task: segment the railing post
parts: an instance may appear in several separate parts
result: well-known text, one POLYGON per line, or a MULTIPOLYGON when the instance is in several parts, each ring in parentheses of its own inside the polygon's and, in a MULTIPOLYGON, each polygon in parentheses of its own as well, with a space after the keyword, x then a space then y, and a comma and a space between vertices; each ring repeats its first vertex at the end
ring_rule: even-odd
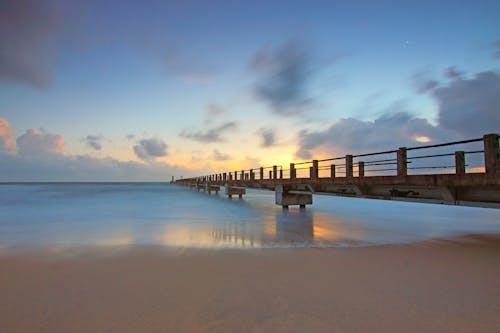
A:
POLYGON ((231 172, 227 173, 229 174, 229 180, 231 181, 233 177, 232 178, 232 173, 231 172))
POLYGON ((499 157, 499 145, 498 138, 499 140, 498 134, 487 134, 483 136, 484 151, 485 167, 485 171, 486 175, 494 177, 496 175, 497 169, 499 165, 498 161, 499 157))
POLYGON ((330 176, 333 180, 336 176, 336 168, 335 164, 331 164, 330 169, 330 176))
POLYGON ((223 173, 223 181, 226 181, 227 177, 227 174, 225 173, 223 173))
POLYGON ((260 180, 263 180, 264 178, 264 168, 262 167, 260 167, 260 180))
POLYGON ((346 177, 348 178, 352 178, 353 176, 353 156, 351 155, 346 155, 345 159, 346 177))
POLYGON ((312 179, 313 177, 313 167, 311 167, 313 166, 309 167, 309 178, 312 179))
POLYGON ((280 169, 279 174, 279 178, 282 179, 283 179, 283 169, 280 169))
POLYGON ((405 147, 400 147, 397 152, 397 176, 407 176, 407 148, 405 147))
POLYGON ((245 180, 245 174, 243 169, 241 172, 241 180, 245 180))
POLYGON ((290 179, 296 179, 296 174, 295 165, 294 163, 290 163, 290 179))
POLYGON ((235 181, 239 179, 238 178, 237 171, 234 171, 234 179, 235 181))
POLYGON ((318 160, 313 160, 312 173, 312 178, 317 179, 318 179, 319 175, 319 171, 318 160))
POLYGON ((269 179, 272 179, 272 170, 269 170, 269 179))
POLYGON ((362 161, 361 160, 358 164, 358 176, 360 177, 364 177, 365 173, 365 163, 362 161))
POLYGON ((456 175, 464 175, 465 173, 465 155, 464 151, 456 151, 455 154, 455 161, 456 175))
POLYGON ((255 180, 255 175, 253 169, 251 169, 250 172, 250 180, 253 180, 251 181, 255 180))
POLYGON ((273 167, 273 179, 277 179, 277 167, 275 164, 273 167))

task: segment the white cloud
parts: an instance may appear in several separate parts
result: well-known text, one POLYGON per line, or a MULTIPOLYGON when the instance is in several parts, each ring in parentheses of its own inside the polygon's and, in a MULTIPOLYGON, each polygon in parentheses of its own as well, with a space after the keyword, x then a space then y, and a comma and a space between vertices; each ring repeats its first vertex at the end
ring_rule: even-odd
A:
POLYGON ((16 144, 14 138, 13 131, 10 125, 7 121, 6 119, 0 118, 0 153, 15 153, 17 149, 16 148, 16 144))
POLYGON ((19 154, 24 155, 32 155, 52 153, 62 153, 64 150, 64 139, 61 135, 46 133, 39 133, 34 129, 29 129, 21 136, 17 140, 17 145, 19 150, 19 154))

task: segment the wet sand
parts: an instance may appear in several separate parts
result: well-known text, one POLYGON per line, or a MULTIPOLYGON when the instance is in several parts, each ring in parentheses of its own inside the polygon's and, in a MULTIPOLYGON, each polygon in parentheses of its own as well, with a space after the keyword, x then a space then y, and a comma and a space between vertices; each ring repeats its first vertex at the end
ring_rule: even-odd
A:
POLYGON ((438 240, 415 244, 351 248, 324 248, 247 250, 167 250, 157 247, 138 246, 109 249, 47 249, 37 252, 30 249, 0 253, 0 332, 341 332, 498 332, 500 325, 500 235, 475 235, 453 240, 438 240))

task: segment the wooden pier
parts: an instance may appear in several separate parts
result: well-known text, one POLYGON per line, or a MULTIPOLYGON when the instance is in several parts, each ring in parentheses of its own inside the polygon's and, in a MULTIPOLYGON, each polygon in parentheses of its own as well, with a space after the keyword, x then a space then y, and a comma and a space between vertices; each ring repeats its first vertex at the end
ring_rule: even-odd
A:
POLYGON ((322 194, 379 199, 412 201, 500 208, 500 158, 498 134, 487 134, 480 138, 412 147, 401 147, 397 149, 379 152, 347 155, 340 157, 291 163, 287 169, 279 165, 219 173, 190 178, 175 180, 176 184, 218 193, 220 186, 224 186, 226 195, 230 198, 234 195, 243 196, 247 189, 259 189, 275 191, 275 203, 285 208, 291 205, 297 205, 301 207, 312 204, 313 194, 322 194))

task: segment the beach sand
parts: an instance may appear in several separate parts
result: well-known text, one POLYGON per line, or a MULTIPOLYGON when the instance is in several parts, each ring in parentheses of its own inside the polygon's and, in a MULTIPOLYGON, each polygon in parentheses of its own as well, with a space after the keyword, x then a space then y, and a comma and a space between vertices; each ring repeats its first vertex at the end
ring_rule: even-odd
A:
POLYGON ((145 246, 76 249, 51 247, 40 250, 30 249, 2 252, 0 256, 0 332, 276 332, 500 332, 500 235, 474 235, 452 240, 437 240, 415 244, 378 246, 359 248, 312 248, 245 250, 187 250, 145 246))

